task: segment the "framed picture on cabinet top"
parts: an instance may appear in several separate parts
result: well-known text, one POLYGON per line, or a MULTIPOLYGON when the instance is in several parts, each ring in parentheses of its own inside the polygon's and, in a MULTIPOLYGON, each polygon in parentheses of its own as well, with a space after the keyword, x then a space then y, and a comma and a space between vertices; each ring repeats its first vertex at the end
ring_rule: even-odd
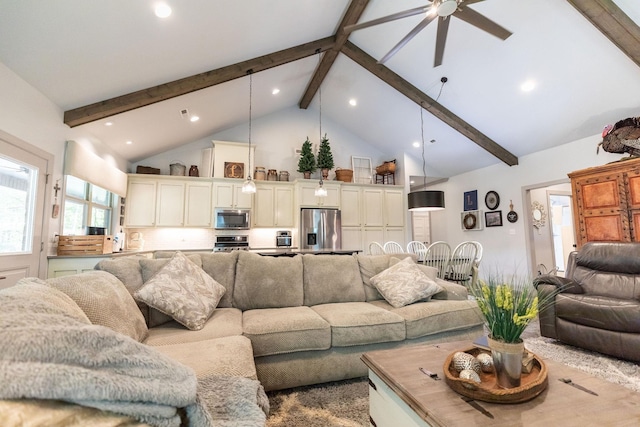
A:
POLYGON ((490 212, 485 212, 485 221, 486 227, 492 227, 501 226, 503 225, 502 220, 502 211, 492 211, 490 212))
POLYGON ((463 201, 464 211, 473 211, 478 209, 477 202, 477 190, 472 190, 474 191, 470 191, 464 192, 464 199, 463 201))
POLYGON ((224 178, 244 178, 244 163, 240 162, 224 162, 224 178))
POLYGON ((467 211, 461 212, 461 226, 462 230, 467 231, 473 231, 482 230, 482 211, 476 210, 471 211, 467 211))

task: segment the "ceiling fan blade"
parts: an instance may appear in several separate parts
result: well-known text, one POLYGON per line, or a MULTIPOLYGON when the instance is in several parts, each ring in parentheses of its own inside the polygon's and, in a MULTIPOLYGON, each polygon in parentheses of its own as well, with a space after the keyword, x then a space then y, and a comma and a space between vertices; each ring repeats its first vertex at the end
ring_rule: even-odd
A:
POLYGON ((369 21, 357 24, 348 25, 344 27, 345 33, 349 33, 353 31, 365 28, 383 23, 392 21, 424 13, 432 7, 432 5, 424 5, 426 6, 419 7, 412 9, 400 12, 383 17, 379 18, 369 21))
POLYGON ((480 2, 485 1, 483 0, 462 0, 461 5, 462 6, 464 6, 480 2))
POLYGON ((464 7, 452 14, 457 18, 458 18, 503 40, 507 39, 512 33, 503 27, 470 8, 464 7))
POLYGON ((415 27, 399 42, 381 59, 376 63, 382 64, 392 57, 396 53, 413 38, 433 20, 436 16, 428 15, 415 27))
POLYGON ((439 17, 438 24, 436 42, 434 62, 434 68, 442 64, 444 51, 447 37, 450 19, 439 17))

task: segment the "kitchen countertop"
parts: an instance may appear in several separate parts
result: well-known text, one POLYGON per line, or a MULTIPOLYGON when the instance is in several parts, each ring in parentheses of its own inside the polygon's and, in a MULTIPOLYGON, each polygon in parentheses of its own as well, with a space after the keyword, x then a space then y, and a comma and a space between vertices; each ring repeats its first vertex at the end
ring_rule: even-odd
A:
POLYGON ((298 254, 320 254, 343 255, 353 255, 351 254, 362 252, 361 250, 311 250, 289 249, 277 249, 273 250, 253 250, 251 251, 264 256, 294 256, 298 254))
MULTIPOLYGON (((250 252, 266 256, 293 256, 297 254, 324 254, 349 255, 362 252, 361 250, 301 250, 296 247, 291 248, 250 248, 250 252)), ((158 249, 156 250, 124 251, 105 254, 66 255, 49 255, 47 259, 80 258, 109 258, 136 255, 145 255, 152 254, 156 252, 169 252, 173 249, 158 249)), ((204 252, 208 253, 213 251, 210 249, 180 249, 178 250, 185 253, 200 252, 204 252)))

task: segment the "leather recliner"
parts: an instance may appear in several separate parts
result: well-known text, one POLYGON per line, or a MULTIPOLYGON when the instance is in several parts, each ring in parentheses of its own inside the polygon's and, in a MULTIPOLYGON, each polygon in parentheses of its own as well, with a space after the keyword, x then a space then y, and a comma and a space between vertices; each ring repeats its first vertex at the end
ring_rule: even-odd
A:
POLYGON ((547 306, 540 311, 539 316, 541 335, 555 339, 567 344, 640 363, 640 243, 599 243, 591 242, 586 244, 579 251, 570 253, 564 278, 550 275, 539 276, 534 281, 540 300, 556 292, 547 306))

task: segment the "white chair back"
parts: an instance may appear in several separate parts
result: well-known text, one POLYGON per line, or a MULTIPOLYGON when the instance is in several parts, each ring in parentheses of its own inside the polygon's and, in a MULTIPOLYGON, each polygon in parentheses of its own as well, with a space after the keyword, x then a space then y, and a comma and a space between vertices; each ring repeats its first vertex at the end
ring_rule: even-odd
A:
POLYGON ((385 255, 386 254, 397 254, 404 253, 404 249, 399 243, 392 241, 388 241, 383 246, 385 255))
POLYGON ((451 256, 451 248, 445 241, 439 241, 433 243, 427 247, 427 250, 423 264, 434 267, 438 269, 437 276, 439 278, 444 279, 448 269, 451 256))
POLYGON ((477 246, 472 242, 468 241, 461 243, 453 250, 449 270, 446 278, 447 280, 456 282, 467 286, 471 280, 472 276, 472 269, 476 262, 477 246))
POLYGON ((371 255, 381 255, 385 254, 383 246, 380 243, 376 242, 371 242, 368 247, 370 256, 371 255))
POLYGON ((424 260, 427 250, 427 246, 423 243, 419 241, 412 241, 407 244, 407 253, 409 253, 417 255, 417 258, 418 262, 422 262, 424 260))
POLYGON ((477 253, 476 251, 475 263, 478 267, 482 259, 483 253, 483 247, 481 243, 476 241, 472 241, 470 242, 476 245, 477 253))

